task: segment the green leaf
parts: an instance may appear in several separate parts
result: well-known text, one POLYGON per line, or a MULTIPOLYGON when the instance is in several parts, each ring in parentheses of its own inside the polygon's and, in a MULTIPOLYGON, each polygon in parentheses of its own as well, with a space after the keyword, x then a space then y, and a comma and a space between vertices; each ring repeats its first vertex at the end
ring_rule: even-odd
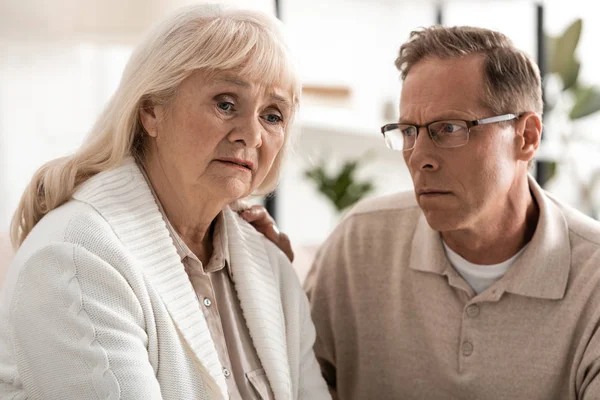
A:
POLYGON ((356 160, 346 161, 337 173, 329 174, 326 168, 326 163, 323 159, 318 165, 308 169, 303 173, 305 177, 315 182, 317 188, 325 197, 329 199, 337 211, 340 212, 357 202, 374 189, 372 182, 356 182, 355 175, 359 165, 367 157, 362 157, 356 160))
POLYGON ((577 84, 577 80, 580 72, 581 64, 577 60, 573 59, 571 63, 566 67, 565 71, 560 75, 563 82, 563 91, 568 90, 572 88, 577 84))
POLYGON ((545 43, 544 41, 545 48, 548 71, 545 72, 548 73, 556 73, 553 69, 552 61, 554 56, 554 50, 556 46, 556 40, 558 40, 554 37, 549 35, 545 35, 545 43))
POLYGON ((563 33, 554 40, 552 53, 552 57, 550 60, 550 72, 559 74, 564 81, 569 76, 568 72, 575 60, 575 52, 580 38, 582 27, 582 20, 579 18, 574 21, 563 33))
POLYGON ((576 98, 575 103, 573 107, 570 112, 569 117, 572 120, 574 120, 585 117, 600 111, 600 89, 593 87, 586 88, 582 88, 576 92, 576 98))

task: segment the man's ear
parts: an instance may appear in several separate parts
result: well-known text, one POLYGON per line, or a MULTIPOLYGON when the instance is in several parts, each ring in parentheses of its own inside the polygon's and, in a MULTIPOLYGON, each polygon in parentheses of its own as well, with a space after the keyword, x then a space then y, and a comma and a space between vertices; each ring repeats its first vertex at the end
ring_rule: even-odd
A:
POLYGON ((542 132, 542 122, 540 116, 533 112, 526 112, 520 116, 516 125, 517 141, 518 144, 517 153, 520 160, 528 162, 533 159, 540 144, 542 132))
POLYGON ((158 133, 158 112, 157 108, 154 103, 150 100, 145 100, 142 104, 139 111, 139 117, 142 124, 147 134, 152 137, 157 137, 158 133))

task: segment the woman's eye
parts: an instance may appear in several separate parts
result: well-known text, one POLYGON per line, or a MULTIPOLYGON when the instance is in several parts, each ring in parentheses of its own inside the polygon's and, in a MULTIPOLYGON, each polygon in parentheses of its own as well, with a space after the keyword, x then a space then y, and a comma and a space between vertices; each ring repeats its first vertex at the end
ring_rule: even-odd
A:
POLYGON ((231 111, 234 105, 230 102, 222 101, 224 102, 221 102, 217 103, 217 105, 221 110, 226 111, 231 111))
POLYGON ((283 120, 282 117, 276 114, 267 114, 264 118, 266 121, 272 124, 275 124, 279 123, 283 120))

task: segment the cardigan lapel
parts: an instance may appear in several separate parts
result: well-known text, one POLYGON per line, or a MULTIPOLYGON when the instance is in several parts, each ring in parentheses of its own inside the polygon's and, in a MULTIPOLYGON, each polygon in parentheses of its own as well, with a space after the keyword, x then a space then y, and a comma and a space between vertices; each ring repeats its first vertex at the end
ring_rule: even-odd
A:
POLYGON ((142 268, 151 283, 160 295, 172 319, 183 337, 197 358, 201 367, 213 380, 203 380, 209 385, 214 393, 220 393, 223 398, 228 398, 227 387, 217 352, 205 319, 200 309, 192 286, 179 257, 151 191, 139 168, 130 156, 122 166, 112 170, 103 172, 91 178, 74 194, 73 198, 90 204, 106 219, 129 252, 142 268))
POLYGON ((265 371, 276 400, 292 399, 291 377, 288 360, 286 335, 283 309, 277 284, 265 245, 263 236, 229 209, 224 209, 226 233, 228 235, 231 264, 234 283, 241 305, 242 310, 256 351, 265 371))

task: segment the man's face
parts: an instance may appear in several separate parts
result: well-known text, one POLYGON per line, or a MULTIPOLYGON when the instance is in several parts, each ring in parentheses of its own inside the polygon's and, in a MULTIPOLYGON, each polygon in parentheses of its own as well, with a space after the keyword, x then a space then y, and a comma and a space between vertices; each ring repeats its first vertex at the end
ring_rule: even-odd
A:
MULTIPOLYGON (((512 123, 480 125, 471 129, 468 144, 453 148, 440 148, 433 143, 426 129, 421 128, 414 149, 402 153, 413 179, 417 200, 425 215, 430 226, 437 231, 444 232, 466 229, 473 229, 503 212, 508 194, 515 179, 517 163, 515 134, 512 123)), ((475 120, 495 116, 481 101, 484 90, 483 80, 482 57, 475 55, 463 58, 445 59, 425 59, 413 66, 403 84, 400 105, 400 122, 421 125, 438 120, 452 119, 475 120)))

